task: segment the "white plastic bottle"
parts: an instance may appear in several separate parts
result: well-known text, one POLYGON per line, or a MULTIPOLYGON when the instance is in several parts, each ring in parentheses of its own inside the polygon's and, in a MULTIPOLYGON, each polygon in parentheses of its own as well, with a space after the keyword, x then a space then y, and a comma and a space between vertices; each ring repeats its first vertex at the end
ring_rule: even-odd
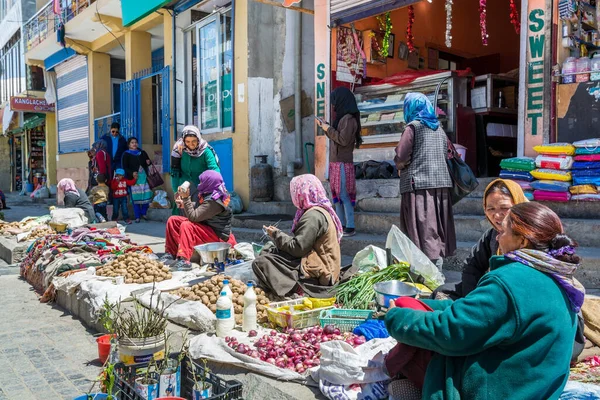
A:
POLYGON ((216 335, 223 338, 230 335, 235 326, 235 321, 234 317, 231 312, 231 308, 232 304, 226 292, 222 291, 220 296, 216 304, 216 335))
POLYGON ((252 282, 248 282, 246 291, 243 297, 244 302, 243 317, 242 329, 246 332, 257 329, 257 309, 256 305, 257 301, 257 297, 255 292, 253 286, 252 282))
POLYGON ((234 306, 235 306, 234 302, 233 293, 229 284, 229 280, 223 280, 223 284, 222 291, 226 292, 228 297, 230 300, 232 305, 231 306, 231 314, 234 321, 235 321, 235 310, 234 306))

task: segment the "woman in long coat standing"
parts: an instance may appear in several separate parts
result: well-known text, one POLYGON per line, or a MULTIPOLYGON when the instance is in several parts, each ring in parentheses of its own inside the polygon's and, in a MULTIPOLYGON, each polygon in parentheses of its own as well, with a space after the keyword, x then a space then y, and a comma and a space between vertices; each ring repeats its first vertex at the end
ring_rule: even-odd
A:
POLYGON ((420 93, 408 93, 404 102, 404 114, 407 125, 396 149, 395 162, 400 174, 401 210, 400 219, 401 229, 441 271, 444 257, 450 256, 456 251, 456 238, 450 189, 453 183, 447 169, 448 139, 438 120, 433 106, 426 96, 420 93))

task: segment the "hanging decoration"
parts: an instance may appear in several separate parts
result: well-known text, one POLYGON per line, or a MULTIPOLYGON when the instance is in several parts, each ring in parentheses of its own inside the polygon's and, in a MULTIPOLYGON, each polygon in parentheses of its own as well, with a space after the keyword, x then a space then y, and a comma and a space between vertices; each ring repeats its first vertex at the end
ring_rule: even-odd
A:
POLYGON ((510 0, 510 20, 514 27, 516 33, 520 35, 520 28, 521 30, 519 14, 517 7, 515 3, 515 0, 510 0))
POLYGON ((451 33, 452 29, 452 14, 453 0, 446 0, 445 8, 446 10, 446 26, 445 41, 446 47, 450 48, 452 45, 452 37, 451 33))
POLYGON ((412 32, 413 25, 415 20, 414 8, 412 5, 408 6, 408 19, 407 28, 406 32, 407 46, 409 50, 409 54, 415 51, 414 40, 414 36, 412 32))
POLYGON ((480 23, 480 24, 482 43, 485 46, 489 45, 488 44, 487 21, 487 0, 479 0, 480 23))
POLYGON ((393 28, 391 18, 391 13, 387 12, 384 16, 378 16, 377 19, 379 23, 380 29, 383 33, 382 43, 379 51, 379 55, 383 58, 387 58, 390 52, 389 46, 390 42, 390 36, 393 28))

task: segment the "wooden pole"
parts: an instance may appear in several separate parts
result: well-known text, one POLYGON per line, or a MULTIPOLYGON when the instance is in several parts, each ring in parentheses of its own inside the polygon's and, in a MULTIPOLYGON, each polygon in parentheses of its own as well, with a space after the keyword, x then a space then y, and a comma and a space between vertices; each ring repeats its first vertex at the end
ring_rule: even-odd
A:
POLYGON ((260 3, 277 7, 289 9, 290 10, 308 14, 310 15, 314 15, 314 11, 312 10, 294 6, 285 7, 283 4, 276 1, 270 0, 252 0, 259 3, 260 3))

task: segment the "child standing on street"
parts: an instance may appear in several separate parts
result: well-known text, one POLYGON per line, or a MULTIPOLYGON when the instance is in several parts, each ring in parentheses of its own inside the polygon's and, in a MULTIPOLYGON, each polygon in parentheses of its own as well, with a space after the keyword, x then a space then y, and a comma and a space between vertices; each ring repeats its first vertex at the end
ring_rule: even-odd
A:
POLYGON ((127 180, 124 176, 126 172, 122 169, 117 169, 115 172, 115 176, 111 183, 111 188, 113 192, 113 211, 112 220, 117 222, 119 214, 119 208, 121 208, 123 218, 129 226, 132 223, 129 217, 128 208, 128 192, 127 187, 135 184, 137 177, 137 173, 134 173, 133 179, 127 180))
POLYGON ((109 188, 106 184, 106 176, 103 174, 99 174, 95 177, 98 184, 91 188, 89 198, 92 203, 97 217, 100 222, 104 222, 108 219, 107 214, 107 207, 109 195, 109 188))

